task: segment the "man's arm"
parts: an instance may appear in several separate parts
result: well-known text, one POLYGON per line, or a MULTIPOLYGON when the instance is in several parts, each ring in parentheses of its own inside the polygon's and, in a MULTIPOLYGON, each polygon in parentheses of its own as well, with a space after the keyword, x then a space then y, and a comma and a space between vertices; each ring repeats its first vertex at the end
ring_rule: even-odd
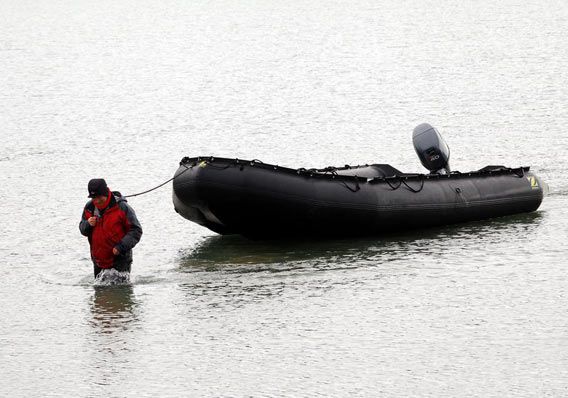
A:
POLYGON ((83 210, 82 216, 81 220, 79 224, 79 227, 81 234, 88 237, 91 233, 93 229, 93 227, 89 224, 88 220, 92 215, 87 209, 87 205, 83 210))
POLYGON ((117 245, 115 248, 122 254, 132 249, 140 240, 143 232, 141 225, 138 220, 134 211, 129 205, 124 202, 120 202, 121 209, 125 212, 126 218, 126 222, 128 227, 128 231, 124 237, 117 245))

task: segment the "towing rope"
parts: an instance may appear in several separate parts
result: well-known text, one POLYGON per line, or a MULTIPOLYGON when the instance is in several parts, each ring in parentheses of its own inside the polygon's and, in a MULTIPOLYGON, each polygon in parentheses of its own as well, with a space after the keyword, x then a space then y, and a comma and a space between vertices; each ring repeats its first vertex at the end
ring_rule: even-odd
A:
POLYGON ((163 186, 184 174, 186 171, 190 169, 190 168, 184 165, 185 169, 185 170, 157 186, 142 192, 134 194, 122 196, 125 198, 128 198, 142 195, 153 191, 163 186))

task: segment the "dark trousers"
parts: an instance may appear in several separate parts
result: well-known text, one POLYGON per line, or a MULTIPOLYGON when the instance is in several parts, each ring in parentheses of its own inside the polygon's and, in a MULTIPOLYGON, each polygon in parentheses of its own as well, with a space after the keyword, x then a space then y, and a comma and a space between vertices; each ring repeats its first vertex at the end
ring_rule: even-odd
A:
MULTIPOLYGON (((115 263, 112 268, 113 268, 120 272, 124 272, 125 271, 130 272, 131 270, 132 258, 128 261, 115 262, 115 263)), ((103 269, 103 268, 98 267, 96 263, 94 262, 93 261, 94 267, 94 277, 96 278, 98 275, 103 269)))

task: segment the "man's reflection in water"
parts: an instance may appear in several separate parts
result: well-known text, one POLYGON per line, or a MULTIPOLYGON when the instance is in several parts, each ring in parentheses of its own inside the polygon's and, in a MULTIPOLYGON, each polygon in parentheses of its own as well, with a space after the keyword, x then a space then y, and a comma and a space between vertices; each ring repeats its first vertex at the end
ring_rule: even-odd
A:
POLYGON ((135 354, 137 337, 132 332, 136 330, 136 326, 139 322, 139 304, 134 294, 132 285, 128 284, 121 285, 101 286, 93 286, 94 291, 89 303, 91 315, 90 323, 92 332, 87 335, 88 343, 91 348, 89 361, 92 368, 96 370, 93 382, 99 385, 107 386, 120 385, 127 376, 124 371, 126 363, 130 363, 135 354))
POLYGON ((94 286, 94 293, 91 304, 92 324, 98 328, 97 333, 109 334, 121 331, 128 330, 138 319, 137 309, 138 305, 134 295, 132 285, 128 284, 123 285, 103 286, 94 286))

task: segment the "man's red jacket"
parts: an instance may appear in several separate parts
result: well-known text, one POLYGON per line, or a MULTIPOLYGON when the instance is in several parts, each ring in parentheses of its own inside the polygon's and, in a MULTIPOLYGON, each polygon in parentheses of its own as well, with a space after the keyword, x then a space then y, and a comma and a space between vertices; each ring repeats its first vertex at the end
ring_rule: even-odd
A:
POLYGON ((125 199, 113 192, 110 195, 110 200, 108 206, 104 209, 98 209, 91 200, 85 206, 79 226, 80 231, 83 235, 88 237, 91 250, 91 257, 96 266, 103 268, 112 268, 119 263, 128 262, 132 262, 132 249, 139 241, 142 235, 142 229, 134 211, 127 203, 125 199), (92 216, 97 217, 97 224, 93 227, 86 221, 92 216), (113 253, 113 248, 117 248, 120 253, 116 257, 113 253))

